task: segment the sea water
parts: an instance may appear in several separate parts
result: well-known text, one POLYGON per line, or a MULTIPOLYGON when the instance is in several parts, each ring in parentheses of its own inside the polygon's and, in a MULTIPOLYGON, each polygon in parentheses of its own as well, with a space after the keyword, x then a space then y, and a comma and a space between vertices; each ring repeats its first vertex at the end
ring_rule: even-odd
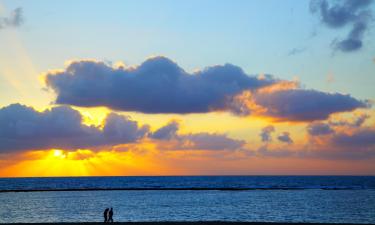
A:
POLYGON ((114 221, 242 221, 346 223, 375 223, 375 177, 337 176, 222 176, 205 177, 198 176, 194 177, 91 177, 69 178, 0 178, 0 190, 5 192, 0 192, 0 223, 31 222, 88 222, 103 221, 102 215, 105 208, 114 207, 114 221), (67 191, 53 191, 64 189, 81 189, 97 189, 129 188, 133 190, 67 191), (11 190, 48 190, 50 191, 11 192, 11 190), (205 188, 205 190, 194 190, 194 188, 205 188), (172 187, 176 190, 163 190, 172 187), (228 191, 224 188, 235 188, 228 191), (153 190, 143 190, 149 188, 153 190))

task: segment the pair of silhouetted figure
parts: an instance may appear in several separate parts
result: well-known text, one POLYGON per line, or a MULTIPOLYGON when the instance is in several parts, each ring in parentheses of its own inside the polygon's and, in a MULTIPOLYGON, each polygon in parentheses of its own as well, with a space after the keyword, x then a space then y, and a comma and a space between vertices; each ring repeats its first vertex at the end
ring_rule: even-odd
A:
POLYGON ((113 222, 113 208, 106 208, 103 215, 104 217, 104 222, 113 222))

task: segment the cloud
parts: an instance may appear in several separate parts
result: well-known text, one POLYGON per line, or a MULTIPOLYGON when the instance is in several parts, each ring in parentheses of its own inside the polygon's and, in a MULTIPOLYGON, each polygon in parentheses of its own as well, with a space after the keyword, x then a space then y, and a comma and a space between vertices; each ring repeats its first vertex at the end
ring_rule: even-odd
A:
POLYGON ((308 154, 324 158, 335 159, 343 159, 350 160, 375 158, 375 130, 372 128, 365 127, 367 128, 358 128, 354 130, 346 131, 345 129, 340 131, 336 130, 334 134, 329 135, 324 139, 318 140, 322 143, 315 147, 318 148, 318 151, 306 151, 306 154, 308 154))
POLYGON ((177 132, 179 128, 179 125, 177 121, 173 121, 171 122, 165 126, 160 128, 150 135, 151 138, 163 140, 169 140, 177 137, 177 132))
MULTIPOLYGON (((294 158, 303 158, 312 159, 314 158, 330 160, 366 160, 375 158, 375 130, 370 128, 366 128, 364 129, 360 129, 353 132, 340 132, 336 131, 329 134, 322 135, 324 134, 314 136, 313 142, 309 143, 305 143, 302 145, 297 145, 277 146, 271 147, 267 145, 261 147, 254 151, 254 155, 262 157, 272 157, 279 158, 283 157, 294 158)), ((282 136, 288 136, 287 134, 282 136)))
POLYGON ((173 121, 168 124, 160 128, 154 132, 150 133, 149 137, 154 139, 161 140, 169 141, 168 144, 170 145, 163 145, 162 149, 187 150, 239 150, 247 143, 242 140, 233 139, 226 136, 228 135, 223 134, 209 133, 203 132, 191 134, 178 134, 179 124, 175 121, 173 121))
POLYGON ((227 111, 239 116, 247 116, 251 114, 273 117, 283 120, 306 121, 324 119, 333 113, 353 110, 357 108, 369 106, 366 102, 358 100, 348 95, 337 94, 331 94, 314 90, 306 90, 296 86, 296 82, 276 79, 270 75, 265 75, 256 77, 247 75, 239 67, 229 64, 213 66, 192 74, 186 72, 170 59, 160 56, 146 60, 142 65, 126 68, 122 67, 114 68, 102 62, 90 61, 74 61, 64 70, 48 72, 45 77, 46 85, 57 94, 56 103, 86 107, 105 106, 112 109, 126 111, 135 111, 145 113, 177 113, 181 114, 194 113, 203 113, 219 111, 227 111))
POLYGON ((307 148, 305 151, 301 151, 303 157, 317 157, 335 159, 333 158, 350 159, 365 159, 375 156, 375 131, 372 126, 368 127, 363 124, 370 116, 366 114, 358 114, 351 119, 331 120, 324 123, 319 122, 315 122, 307 126, 307 129, 310 143, 307 143, 307 148))
POLYGON ((282 90, 268 93, 258 94, 254 96, 256 103, 264 108, 265 110, 263 114, 280 120, 299 121, 310 121, 327 119, 332 113, 350 111, 359 108, 364 108, 369 107, 369 102, 357 100, 349 95, 345 95, 338 93, 327 93, 314 90, 296 89, 290 89, 288 90, 282 90))
POLYGON ((8 152, 22 150, 38 150, 54 148, 69 149, 76 149, 119 144, 124 143, 135 142, 145 136, 148 131, 148 126, 139 126, 137 122, 133 121, 129 118, 112 113, 107 116, 103 129, 93 126, 89 126, 82 124, 82 118, 79 112, 69 107, 63 106, 57 107, 41 112, 36 112, 33 108, 24 106, 19 104, 13 104, 0 109, 0 152, 8 152))
POLYGON ((136 111, 146 113, 201 113, 215 111, 227 110, 227 103, 231 97, 238 94, 247 89, 253 90, 277 82, 270 78, 260 79, 256 77, 247 75, 238 67, 230 64, 210 67, 193 74, 189 74, 168 58, 162 57, 155 57, 147 60, 139 66, 126 69, 122 67, 118 68, 113 68, 101 62, 85 61, 72 62, 65 71, 46 74, 46 84, 57 93, 56 103, 83 106, 106 106, 113 109, 128 111, 136 111))
POLYGON ((14 9, 8 17, 0 17, 0 29, 10 27, 16 27, 21 26, 24 20, 23 15, 23 10, 20 6, 19 8, 14 9))
POLYGON ((278 136, 278 140, 285 143, 290 144, 294 143, 293 142, 293 141, 290 136, 290 133, 288 132, 284 132, 278 136))
POLYGON ((367 114, 360 114, 353 118, 354 119, 350 121, 348 120, 330 120, 329 123, 332 126, 338 126, 355 127, 353 128, 361 127, 366 120, 371 117, 367 114))
POLYGON ((66 106, 55 107, 49 110, 39 112, 30 107, 18 104, 13 104, 6 107, 0 108, 0 153, 30 150, 41 150, 57 148, 58 149, 73 150, 90 148, 94 149, 98 147, 108 146, 112 147, 118 145, 141 142, 143 139, 148 138, 155 141, 163 141, 168 142, 165 149, 184 150, 237 150, 245 145, 245 141, 233 139, 224 134, 208 133, 203 132, 199 133, 179 134, 177 132, 180 124, 174 121, 161 128, 152 133, 148 125, 140 126, 137 122, 126 116, 120 115, 113 113, 108 114, 104 121, 102 126, 89 126, 82 123, 82 116, 78 111, 66 106))
POLYGON ((290 56, 292 56, 303 53, 304 52, 307 50, 305 46, 304 48, 294 48, 289 51, 287 55, 290 56))
POLYGON ((127 143, 134 142, 142 138, 148 133, 149 129, 149 125, 139 126, 136 121, 131 120, 131 118, 113 113, 110 113, 105 120, 105 124, 103 128, 102 134, 105 144, 111 144, 111 145, 127 143))
POLYGON ((375 151, 375 130, 367 128, 368 129, 361 129, 350 134, 346 133, 340 133, 335 135, 332 139, 332 143, 336 145, 341 147, 360 148, 372 147, 372 150, 375 151))
POLYGON ((319 13, 322 23, 331 28, 336 29, 351 26, 351 29, 346 38, 342 40, 337 40, 333 41, 332 45, 334 49, 339 50, 343 52, 350 52, 355 51, 361 49, 363 45, 363 41, 362 41, 364 34, 369 27, 372 17, 372 12, 369 8, 370 4, 374 1, 370 0, 350 0, 338 1, 330 5, 327 0, 312 0, 310 6, 311 12, 315 13, 319 13))
POLYGON ((269 149, 268 146, 261 146, 260 148, 256 150, 255 154, 259 156, 266 157, 277 157, 275 158, 291 157, 296 156, 296 152, 292 151, 288 149, 269 149))
POLYGON ((275 130, 274 126, 270 125, 265 127, 264 127, 261 132, 260 135, 262 142, 271 142, 272 140, 271 133, 275 131, 275 130))
POLYGON ((317 136, 331 134, 335 131, 327 124, 323 123, 314 123, 309 125, 308 124, 307 130, 309 135, 313 136, 317 136))
POLYGON ((360 128, 364 123, 370 116, 367 114, 359 114, 350 119, 345 119, 337 120, 331 119, 333 120, 329 120, 325 123, 321 122, 315 122, 308 125, 307 128, 308 134, 311 136, 319 136, 328 135, 336 133, 335 129, 340 128, 338 129, 352 130, 358 128, 360 128))
POLYGON ((183 143, 180 149, 191 149, 214 150, 238 150, 245 145, 246 142, 242 140, 233 139, 228 137, 224 134, 216 134, 206 133, 202 133, 190 134, 181 136, 181 139, 183 143))

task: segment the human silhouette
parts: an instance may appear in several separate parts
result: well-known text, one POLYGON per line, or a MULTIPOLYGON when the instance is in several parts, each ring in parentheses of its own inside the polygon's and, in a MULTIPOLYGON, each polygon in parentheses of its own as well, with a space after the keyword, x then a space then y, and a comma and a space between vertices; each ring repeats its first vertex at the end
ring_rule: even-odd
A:
POLYGON ((111 208, 108 214, 108 222, 113 222, 113 208, 111 208))
POLYGON ((104 211, 103 215, 104 217, 104 222, 108 222, 108 214, 109 208, 106 208, 104 211))

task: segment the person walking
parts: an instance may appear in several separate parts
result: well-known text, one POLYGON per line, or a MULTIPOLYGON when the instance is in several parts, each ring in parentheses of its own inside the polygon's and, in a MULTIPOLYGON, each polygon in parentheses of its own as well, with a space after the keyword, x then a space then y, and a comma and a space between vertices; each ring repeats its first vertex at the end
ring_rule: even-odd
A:
POLYGON ((104 217, 104 222, 108 222, 108 214, 109 208, 106 208, 104 211, 103 215, 104 217))
POLYGON ((113 222, 113 208, 111 208, 108 214, 108 222, 113 222))

